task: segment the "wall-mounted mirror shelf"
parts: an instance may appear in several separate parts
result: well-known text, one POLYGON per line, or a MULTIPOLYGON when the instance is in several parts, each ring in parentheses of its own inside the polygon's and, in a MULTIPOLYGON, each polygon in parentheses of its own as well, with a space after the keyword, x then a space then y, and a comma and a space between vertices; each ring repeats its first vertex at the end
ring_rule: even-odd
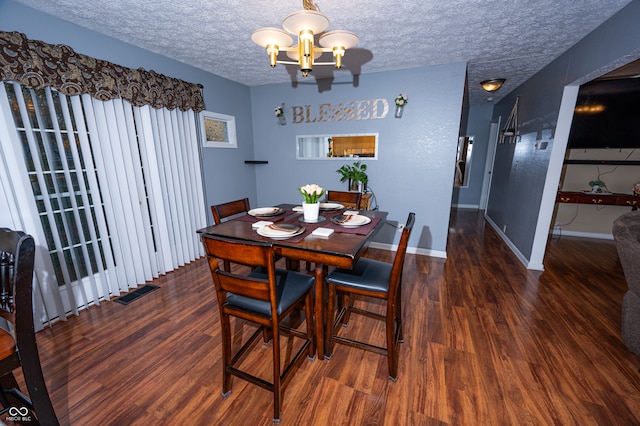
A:
POLYGON ((378 145, 378 133, 371 133, 369 134, 335 134, 313 135, 300 135, 296 136, 296 159, 335 159, 356 158, 369 159, 373 160, 377 159, 378 145))
POLYGON ((471 165, 473 146, 473 136, 461 136, 458 143, 456 161, 456 166, 454 186, 461 187, 467 187, 469 184, 469 173, 471 165))

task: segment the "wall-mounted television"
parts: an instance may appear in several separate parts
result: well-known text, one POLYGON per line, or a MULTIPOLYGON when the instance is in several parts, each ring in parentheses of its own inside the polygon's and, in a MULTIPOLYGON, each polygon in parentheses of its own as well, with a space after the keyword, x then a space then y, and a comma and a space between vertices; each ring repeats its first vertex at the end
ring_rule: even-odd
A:
POLYGON ((580 87, 567 147, 571 149, 634 148, 640 148, 640 78, 625 78, 590 82, 580 87))

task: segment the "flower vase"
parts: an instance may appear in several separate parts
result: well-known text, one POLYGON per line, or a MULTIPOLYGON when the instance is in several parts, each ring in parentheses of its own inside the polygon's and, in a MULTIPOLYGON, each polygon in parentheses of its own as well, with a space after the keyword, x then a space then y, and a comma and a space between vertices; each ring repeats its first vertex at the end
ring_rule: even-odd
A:
POLYGON ((286 117, 284 115, 280 115, 279 117, 278 115, 279 124, 283 126, 286 125, 286 117))
POLYGON ((302 202, 304 221, 309 222, 314 222, 318 220, 319 216, 319 211, 320 203, 308 203, 302 202))
POLYGON ((401 106, 397 105, 396 108, 395 114, 395 118, 401 118, 403 113, 404 106, 401 106))

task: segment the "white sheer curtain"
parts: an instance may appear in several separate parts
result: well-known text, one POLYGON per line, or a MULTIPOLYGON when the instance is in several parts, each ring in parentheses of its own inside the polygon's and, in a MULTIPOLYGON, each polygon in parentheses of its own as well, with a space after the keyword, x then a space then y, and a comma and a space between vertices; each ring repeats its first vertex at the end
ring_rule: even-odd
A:
POLYGON ((33 235, 42 254, 36 258, 37 280, 36 310, 42 322, 58 318, 64 319, 68 312, 77 313, 79 309, 120 294, 202 256, 203 251, 195 231, 207 225, 200 169, 196 113, 134 106, 123 100, 99 101, 87 95, 67 97, 51 89, 31 90, 14 83, 0 85, 0 114, 7 131, 0 132, 1 147, 4 161, 0 163, 3 188, 10 186, 12 192, 8 197, 14 217, 12 228, 18 222, 24 231, 33 235))

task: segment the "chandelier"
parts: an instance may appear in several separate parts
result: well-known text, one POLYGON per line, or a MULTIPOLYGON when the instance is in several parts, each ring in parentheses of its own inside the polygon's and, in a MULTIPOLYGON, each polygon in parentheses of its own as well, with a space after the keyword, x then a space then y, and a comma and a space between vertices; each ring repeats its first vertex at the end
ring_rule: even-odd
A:
POLYGON ((312 71, 313 65, 335 65, 336 69, 340 69, 345 51, 358 43, 359 39, 355 33, 349 31, 339 30, 330 31, 320 35, 318 41, 321 47, 314 46, 314 36, 320 34, 328 28, 329 22, 327 17, 319 11, 317 5, 311 0, 303 0, 303 10, 291 14, 284 18, 282 25, 284 30, 271 27, 259 28, 253 32, 251 38, 254 43, 265 48, 270 59, 270 67, 275 67, 277 63, 298 65, 304 78, 312 71), (325 52, 333 52, 334 62, 314 62, 325 52), (277 60, 277 56, 280 51, 285 52, 290 61, 277 60), (298 44, 294 46, 294 40, 291 35, 297 36, 298 44))

